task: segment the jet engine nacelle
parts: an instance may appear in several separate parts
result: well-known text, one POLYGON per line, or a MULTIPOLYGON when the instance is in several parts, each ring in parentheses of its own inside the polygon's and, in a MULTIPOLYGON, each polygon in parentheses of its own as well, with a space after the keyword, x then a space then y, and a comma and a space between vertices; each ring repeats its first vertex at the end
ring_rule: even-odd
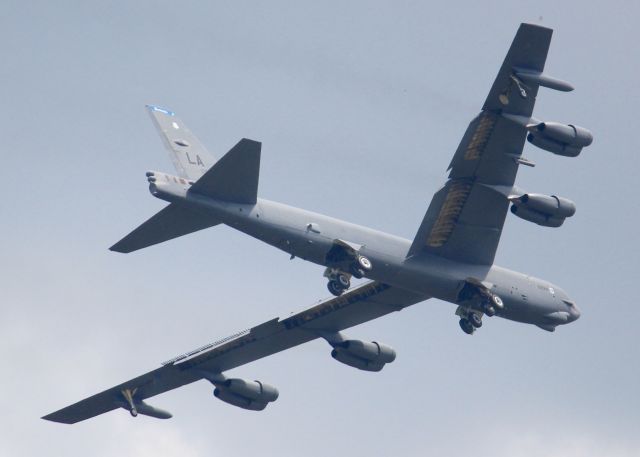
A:
POLYGON ((268 403, 278 400, 279 392, 275 387, 265 384, 259 381, 249 381, 237 378, 232 378, 218 384, 213 393, 215 397, 225 402, 244 409, 258 411, 265 409, 268 403))
POLYGON ((589 146, 593 142, 593 137, 590 131, 579 126, 569 125, 553 122, 540 122, 542 123, 528 125, 529 134, 527 136, 528 141, 538 147, 558 155, 574 157, 579 155, 583 147, 589 146))
POLYGON ((336 344, 331 353, 332 357, 340 362, 355 368, 366 371, 381 371, 385 364, 393 362, 396 356, 395 350, 387 345, 375 342, 366 342, 359 340, 348 340, 341 343, 336 344))
POLYGON ((576 211, 576 207, 573 202, 565 198, 554 196, 550 196, 539 194, 525 194, 520 197, 512 200, 511 212, 521 218, 540 225, 550 227, 557 227, 561 226, 566 218, 574 215, 576 211))

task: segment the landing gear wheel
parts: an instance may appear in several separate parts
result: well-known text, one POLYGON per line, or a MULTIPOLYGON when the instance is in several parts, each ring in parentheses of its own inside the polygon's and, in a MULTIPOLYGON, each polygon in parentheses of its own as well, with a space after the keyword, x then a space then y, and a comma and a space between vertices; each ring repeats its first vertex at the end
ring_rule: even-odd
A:
POLYGON ((475 329, 469 320, 462 318, 459 322, 460 327, 465 333, 470 335, 474 333, 475 329))
POLYGON ((480 328, 482 325, 482 319, 480 315, 475 313, 472 313, 468 315, 468 320, 473 327, 476 328, 480 328))
POLYGON ((354 278, 359 279, 363 278, 365 276, 365 272, 363 269, 362 270, 358 264, 352 264, 350 268, 350 272, 354 278))
POLYGON ((132 409, 129 411, 131 416, 133 417, 137 417, 138 413, 137 410, 133 409, 132 409))
POLYGON ((344 274, 341 273, 336 276, 335 281, 342 289, 348 289, 350 286, 350 280, 348 276, 344 274))
POLYGON ((500 310, 504 308, 504 304, 501 298, 497 295, 492 295, 491 300, 492 303, 495 308, 500 310))
POLYGON ((496 312, 496 309, 492 306, 489 304, 484 307, 484 312, 487 316, 491 317, 495 316, 496 312))
POLYGON ((335 296, 339 296, 344 292, 344 288, 341 287, 336 281, 332 280, 328 282, 327 287, 331 294, 335 296))
POLYGON ((363 270, 366 271, 370 271, 372 268, 372 264, 370 260, 367 257, 363 256, 358 256, 357 261, 358 266, 363 270))

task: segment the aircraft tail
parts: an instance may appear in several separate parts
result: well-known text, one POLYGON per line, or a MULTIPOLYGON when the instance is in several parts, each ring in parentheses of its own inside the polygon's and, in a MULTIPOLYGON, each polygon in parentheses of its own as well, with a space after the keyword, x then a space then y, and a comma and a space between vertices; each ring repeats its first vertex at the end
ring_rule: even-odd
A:
POLYGON ((199 179, 190 187, 189 192, 201 194, 219 200, 248 204, 256 204, 257 198, 261 150, 261 143, 247 139, 242 139, 199 179))
POLYGON ((215 163, 216 159, 197 138, 175 114, 175 113, 167 109, 152 105, 147 105, 148 112, 169 153, 175 168, 179 176, 186 179, 194 181, 198 179, 210 169, 215 163))
MULTIPOLYGON (((261 143, 246 139, 242 139, 189 188, 189 193, 195 193, 219 200, 247 204, 255 204, 257 200, 261 147, 261 143)), ((110 250, 123 253, 128 253, 213 226, 222 223, 216 217, 192 207, 178 201, 170 204, 152 217, 110 248, 110 250)))

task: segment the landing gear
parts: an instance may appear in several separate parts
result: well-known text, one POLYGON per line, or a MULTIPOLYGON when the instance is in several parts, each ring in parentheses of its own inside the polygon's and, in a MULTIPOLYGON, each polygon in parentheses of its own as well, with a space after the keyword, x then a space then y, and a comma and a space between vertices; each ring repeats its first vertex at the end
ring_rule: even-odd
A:
POLYGON ((361 279, 365 276, 367 272, 371 271, 372 267, 371 261, 365 256, 359 255, 356 260, 349 266, 349 270, 352 276, 357 279, 361 279))
POLYGON ((367 257, 360 254, 361 245, 357 245, 340 239, 335 239, 332 247, 327 253, 325 261, 328 266, 324 274, 330 281, 328 287, 332 294, 337 295, 341 294, 350 287, 350 277, 360 279, 366 276, 368 272, 372 270, 372 263, 367 257))
POLYGON ((461 329, 467 334, 472 335, 478 328, 482 327, 482 312, 469 308, 470 307, 459 306, 456 311, 456 315, 460 316, 459 324, 461 329))
POLYGON ((480 328, 482 325, 482 319, 480 315, 476 313, 470 313, 468 317, 468 320, 473 327, 476 328, 480 328))
POLYGON ((493 317, 496 313, 496 311, 494 307, 490 305, 485 304, 483 307, 483 310, 486 315, 490 317, 493 317))
POLYGON ((350 287, 350 278, 347 274, 339 272, 334 272, 329 275, 329 281, 327 285, 328 290, 335 296, 340 296, 346 290, 350 287))
POLYGON ((331 294, 335 296, 339 296, 343 293, 345 289, 341 288, 339 284, 336 281, 332 280, 328 282, 327 287, 331 294))
POLYGON ((354 278, 359 279, 363 278, 366 274, 365 271, 360 268, 357 264, 353 264, 350 268, 350 272, 354 278))
POLYGON ((457 302, 460 303, 456 312, 456 315, 460 316, 460 326, 463 331, 468 334, 472 334, 475 329, 482 327, 482 318, 483 314, 487 316, 492 317, 504 310, 504 304, 501 298, 492 292, 496 286, 487 285, 475 278, 467 278, 463 283, 458 293, 457 302))
POLYGON ((125 389, 120 392, 126 401, 129 407, 129 411, 131 416, 133 417, 137 417, 138 413, 135 403, 133 399, 134 396, 137 389, 125 389))
POLYGON ((482 310, 487 316, 492 317, 496 314, 498 310, 504 309, 504 305, 502 299, 498 296, 493 294, 489 294, 489 296, 482 299, 482 310))
POLYGON ((350 287, 350 279, 346 274, 340 273, 336 276, 335 280, 338 285, 342 288, 346 290, 350 287))
POLYGON ((475 328, 468 319, 464 318, 461 318, 459 322, 460 327, 466 334, 471 335, 475 332, 475 328))
POLYGON ((371 271, 372 267, 372 263, 371 262, 367 257, 360 255, 358 255, 357 259, 357 263, 358 267, 366 272, 371 271))

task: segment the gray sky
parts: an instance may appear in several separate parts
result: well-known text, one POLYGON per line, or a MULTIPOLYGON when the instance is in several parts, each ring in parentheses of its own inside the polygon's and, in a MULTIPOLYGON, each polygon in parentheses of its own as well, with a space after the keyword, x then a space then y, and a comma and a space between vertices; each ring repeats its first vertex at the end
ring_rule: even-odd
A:
POLYGON ((511 457, 640 456, 639 348, 637 343, 638 215, 636 175, 640 138, 637 132, 639 9, 637 2, 517 1, 484 2, 224 2, 4 2, 0 19, 0 73, 3 199, 2 204, 0 357, 3 361, 0 427, 0 455, 128 456, 371 455, 511 457), (582 319, 551 334, 534 327, 493 318, 471 339, 459 331, 453 305, 433 300, 349 331, 355 337, 381 340, 397 348, 398 359, 378 374, 360 372, 333 361, 328 345, 320 340, 235 370, 230 374, 269 382, 280 388, 280 399, 262 413, 247 412, 215 400, 205 381, 156 397, 152 403, 174 412, 173 420, 131 419, 123 409, 70 427, 39 420, 42 415, 152 369, 170 357, 274 317, 288 314, 327 296, 321 267, 300 261, 223 226, 129 255, 110 253, 107 248, 164 205, 147 194, 146 169, 173 170, 143 107, 148 102, 173 108, 212 151, 222 155, 243 136, 264 142, 259 195, 412 238, 469 121, 477 114, 520 22, 535 22, 555 29, 547 72, 572 82, 577 89, 569 94, 540 89, 536 117, 573 123, 593 129, 595 141, 577 160, 558 157, 527 145, 524 152, 538 167, 521 169, 517 184, 531 191, 562 195, 577 201, 578 213, 559 230, 546 229, 509 216, 497 256, 498 264, 556 282, 569 292, 583 310, 582 319))

